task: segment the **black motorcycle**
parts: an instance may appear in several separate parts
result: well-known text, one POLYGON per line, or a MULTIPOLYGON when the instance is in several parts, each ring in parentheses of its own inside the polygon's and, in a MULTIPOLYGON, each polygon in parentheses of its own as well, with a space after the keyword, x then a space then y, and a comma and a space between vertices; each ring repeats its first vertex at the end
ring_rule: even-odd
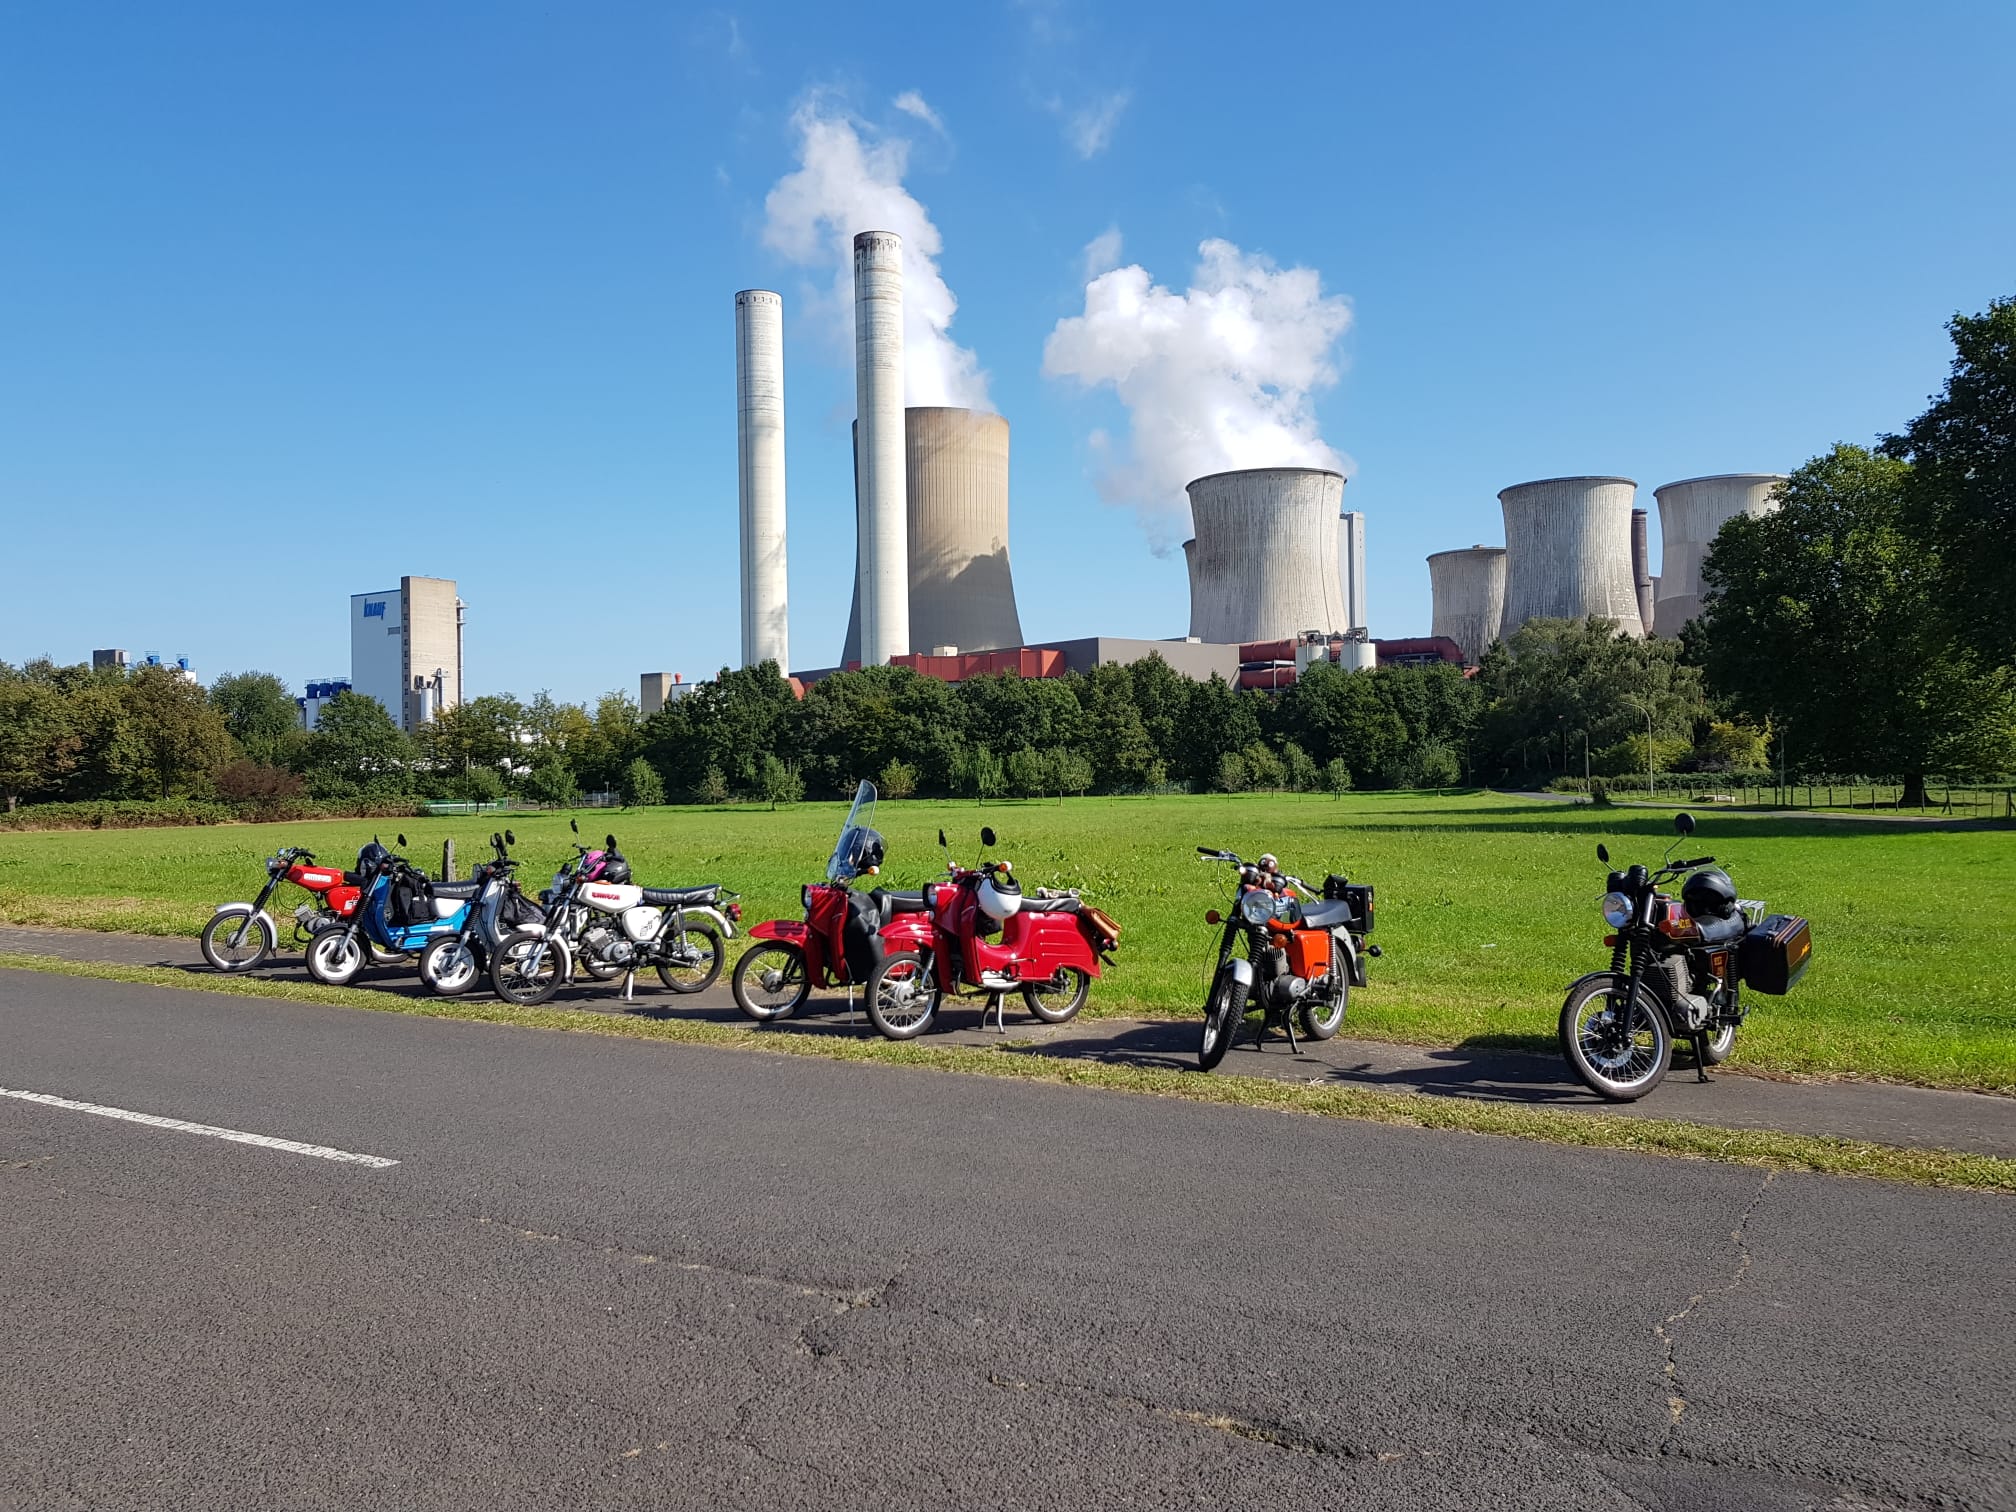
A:
MULTIPOLYGON (((1634 1101, 1656 1088, 1670 1067, 1675 1037, 1690 1040, 1699 1080, 1707 1081, 1707 1067, 1727 1060, 1746 1013, 1740 990, 1785 995, 1804 973, 1811 959, 1810 925, 1803 917, 1765 914, 1760 901, 1738 899, 1731 879, 1708 857, 1610 871, 1602 905, 1612 956, 1609 969, 1579 978, 1569 989, 1558 1024, 1564 1056, 1590 1090, 1612 1101, 1634 1101), (1661 890, 1684 877, 1678 901, 1661 890)), ((1691 814, 1675 815, 1676 838, 1666 855, 1696 828, 1691 814)), ((1610 862, 1608 847, 1598 844, 1598 859, 1610 862)))

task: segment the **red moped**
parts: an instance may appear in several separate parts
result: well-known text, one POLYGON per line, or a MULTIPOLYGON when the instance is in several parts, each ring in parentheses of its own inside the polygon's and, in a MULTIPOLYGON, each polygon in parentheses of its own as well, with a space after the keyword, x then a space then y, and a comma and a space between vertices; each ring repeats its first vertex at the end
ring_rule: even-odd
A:
MULTIPOLYGON (((997 1023, 1005 1030, 1003 1002, 1007 993, 1018 990, 1032 1014, 1046 1023, 1061 1024, 1076 1015, 1120 938, 1119 926, 1073 891, 1024 895, 1008 861, 982 861, 972 868, 948 864, 949 881, 923 888, 926 911, 893 917, 882 932, 887 950, 867 981, 867 1011, 877 1030, 890 1039, 907 1040, 926 1032, 945 995, 982 994, 997 1023)), ((983 849, 996 845, 992 828, 980 831, 983 849)))
POLYGON ((888 951, 913 949, 917 933, 911 921, 924 917, 926 894, 855 890, 856 879, 878 875, 884 852, 883 838, 872 826, 878 796, 873 784, 863 781, 859 787, 827 867, 825 881, 801 888, 804 918, 761 922, 748 930, 752 942, 737 963, 730 982, 734 998, 745 1015, 762 1024, 783 1019, 803 1005, 814 988, 847 987, 865 984, 888 951))
POLYGON ((362 893, 357 876, 338 867, 317 866, 312 851, 291 846, 280 851, 266 861, 267 880, 254 901, 220 904, 200 935, 199 948, 209 965, 220 972, 235 973, 254 969, 273 955, 279 945, 277 924, 266 907, 282 882, 291 882, 309 892, 316 901, 295 909, 295 939, 300 942, 354 914, 362 893))

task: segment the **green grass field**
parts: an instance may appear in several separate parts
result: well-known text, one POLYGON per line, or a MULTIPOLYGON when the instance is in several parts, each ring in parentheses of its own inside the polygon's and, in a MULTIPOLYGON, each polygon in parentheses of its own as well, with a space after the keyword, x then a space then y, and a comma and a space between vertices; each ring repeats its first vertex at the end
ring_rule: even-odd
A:
MULTIPOLYGON (((876 821, 890 843, 885 885, 914 887, 943 865, 934 838, 943 825, 962 859, 974 856, 980 824, 993 824, 1025 885, 1079 885, 1125 927, 1119 968, 1094 989, 1092 1012, 1194 1012, 1215 938, 1202 913, 1228 900, 1228 871, 1195 858, 1196 844, 1279 853, 1285 867, 1317 881, 1331 869, 1378 886, 1378 960, 1370 989, 1354 995, 1348 1033, 1421 1043, 1553 1047, 1554 1020, 1567 982, 1603 964, 1599 839, 1622 861, 1655 862, 1671 837, 1668 812, 1598 809, 1499 797, 1366 794, 1338 801, 1312 796, 1210 796, 1019 803, 885 802, 876 821)), ((1941 831, 1893 823, 1703 814, 1690 854, 1715 853, 1745 894, 1814 920, 1817 964, 1790 998, 1755 997, 1736 1063, 1754 1070, 1869 1076, 2016 1093, 2016 975, 2006 957, 2013 933, 2002 907, 2016 880, 2016 835, 2006 830, 1941 831)), ((308 844, 328 860, 349 860, 363 839, 405 830, 414 860, 437 866, 442 839, 454 836, 465 868, 481 855, 495 816, 165 830, 0 834, 0 918, 13 922, 194 935, 217 902, 254 895, 262 857, 283 843, 308 844)), ((666 885, 718 880, 742 892, 749 919, 796 914, 799 884, 819 877, 843 807, 811 803, 787 810, 678 808, 580 813, 586 836, 614 830, 642 880, 666 885)), ((567 815, 510 815, 530 883, 568 854, 567 815)), ((275 906, 283 917, 302 896, 291 889, 275 906)))

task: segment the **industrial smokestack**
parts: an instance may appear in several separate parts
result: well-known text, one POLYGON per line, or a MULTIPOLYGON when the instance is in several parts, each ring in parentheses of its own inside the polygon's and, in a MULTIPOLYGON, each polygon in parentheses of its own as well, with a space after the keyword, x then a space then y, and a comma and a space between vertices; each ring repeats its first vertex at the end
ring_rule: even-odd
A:
POLYGON ((905 446, 902 242, 894 232, 867 231, 853 238, 857 380, 857 590, 860 613, 860 660, 863 665, 883 664, 910 651, 905 446))
POLYGON ((1498 638, 1503 615, 1506 569, 1505 548, 1478 546, 1432 554, 1426 558, 1430 571, 1432 599, 1432 636, 1445 636, 1457 644, 1467 665, 1476 665, 1489 645, 1498 638))
POLYGON ((1347 615, 1337 568, 1341 558, 1338 537, 1344 478, 1329 470, 1286 467, 1232 471, 1196 479, 1187 486, 1196 533, 1194 551, 1186 545, 1192 579, 1191 635, 1212 643, 1242 643, 1298 637, 1303 631, 1344 631, 1347 615))
POLYGON ((747 289, 735 295, 739 489, 741 544, 741 647, 744 667, 774 659, 781 671, 789 672, 782 330, 781 297, 774 292, 747 289))
POLYGON ((1759 515, 1770 513, 1779 506, 1774 492, 1786 479, 1781 474, 1737 474, 1705 477, 1671 483, 1655 489, 1662 525, 1662 569, 1657 588, 1655 614, 1662 633, 1677 636, 1683 626, 1701 612, 1703 586, 1700 572, 1709 548, 1723 524, 1738 514, 1759 515))
POLYGON ((1633 508, 1631 520, 1631 546, 1634 592, 1642 628, 1647 635, 1654 632, 1654 609, 1651 574, 1649 570, 1648 511, 1633 508))
POLYGON ((1366 628, 1364 516, 1362 512, 1344 509, 1340 515, 1340 571, 1342 591, 1346 615, 1345 630, 1366 628))
POLYGON ((1611 477, 1573 477, 1518 484, 1499 492, 1506 532, 1506 580, 1501 635, 1508 638, 1529 619, 1601 617, 1634 638, 1644 633, 1632 576, 1630 530, 1635 481, 1611 477))

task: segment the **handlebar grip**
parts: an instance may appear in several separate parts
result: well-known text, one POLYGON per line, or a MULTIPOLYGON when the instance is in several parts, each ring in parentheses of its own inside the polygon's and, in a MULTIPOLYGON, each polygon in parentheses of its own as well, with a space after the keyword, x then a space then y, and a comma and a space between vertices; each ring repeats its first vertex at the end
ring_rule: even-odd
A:
POLYGON ((1213 848, 1197 846, 1197 853, 1201 856, 1216 859, 1221 855, 1221 852, 1213 848))

